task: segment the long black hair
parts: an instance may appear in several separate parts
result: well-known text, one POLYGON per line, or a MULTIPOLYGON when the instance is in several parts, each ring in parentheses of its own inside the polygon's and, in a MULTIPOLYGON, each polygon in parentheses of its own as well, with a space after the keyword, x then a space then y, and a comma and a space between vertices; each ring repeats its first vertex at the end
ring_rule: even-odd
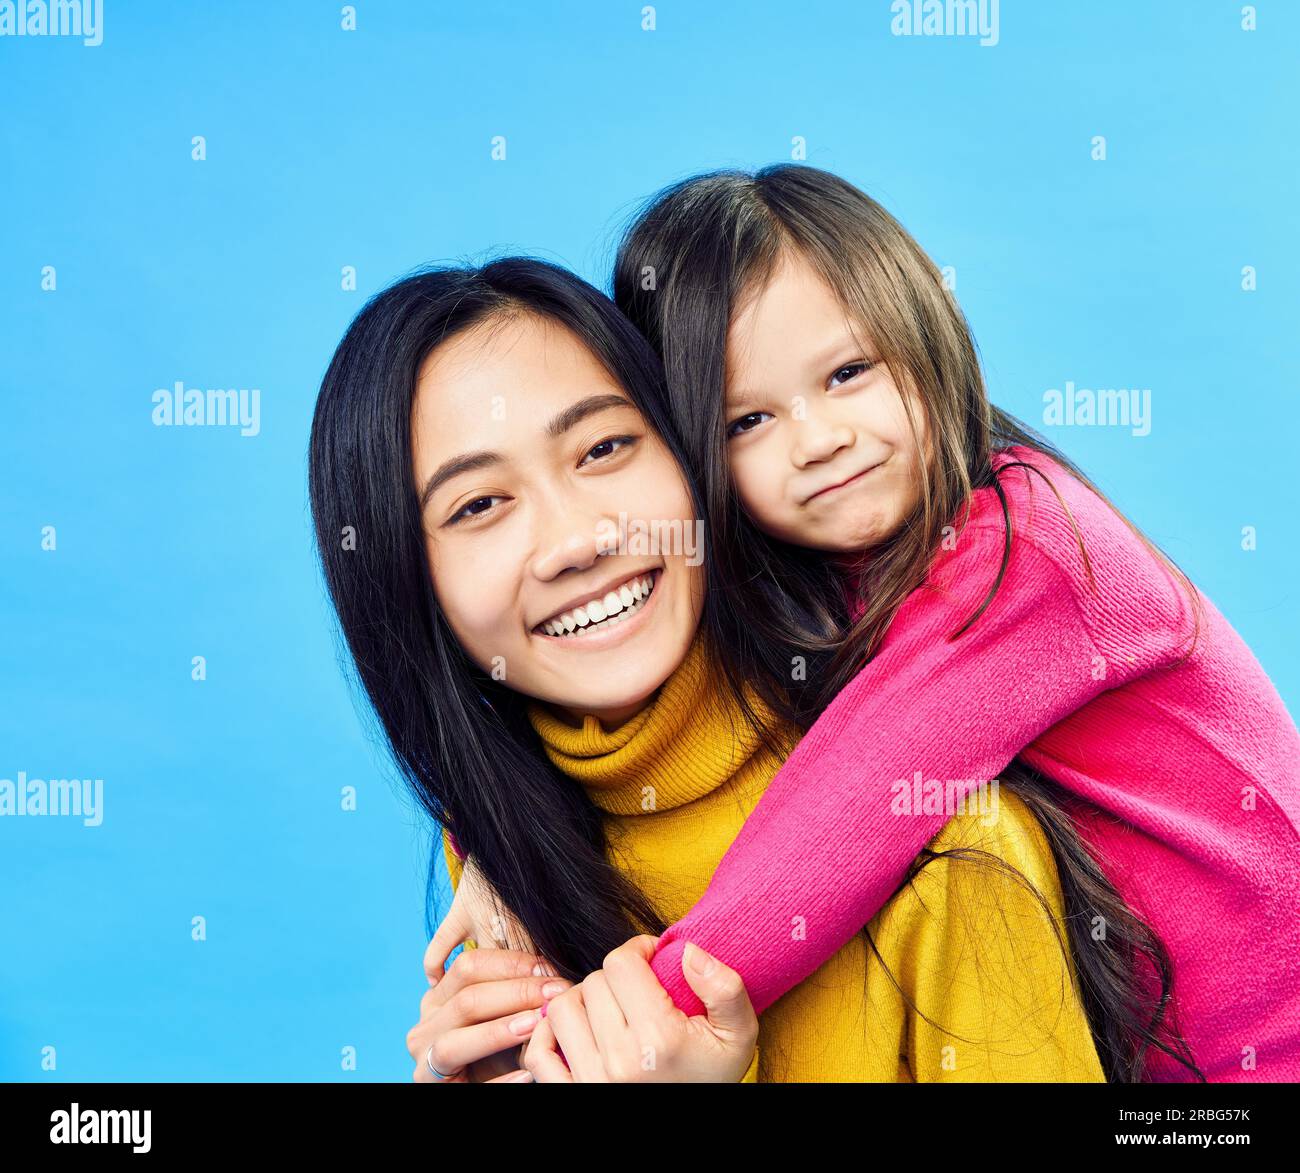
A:
MULTIPOLYGON (((480 322, 534 314, 570 329, 617 381, 681 464, 681 454, 664 403, 659 360, 648 343, 602 293, 563 268, 532 258, 503 258, 480 267, 443 267, 416 272, 373 297, 352 322, 332 358, 317 398, 309 447, 309 496, 323 576, 355 669, 405 782, 424 811, 453 836, 526 931, 534 947, 572 981, 600 968, 607 953, 638 933, 660 934, 666 926, 644 895, 607 859, 602 815, 578 782, 551 766, 525 713, 526 698, 493 680, 467 657, 443 616, 431 584, 412 462, 411 412, 419 368, 430 351, 480 322)), ((429 935, 435 926, 434 895, 440 849, 430 853, 425 917, 429 935)))
MULTIPOLYGON (((902 600, 922 582, 942 527, 953 521, 974 488, 990 486, 1003 497, 990 460, 995 452, 1019 443, 1046 453, 1095 489, 1079 469, 1039 435, 988 401, 976 349, 965 319, 929 256, 885 209, 842 178, 813 167, 781 163, 752 173, 728 168, 687 178, 652 196, 635 215, 618 246, 613 275, 614 301, 649 339, 663 360, 671 412, 682 430, 688 475, 701 486, 706 529, 713 535, 710 587, 731 601, 717 646, 725 679, 749 679, 776 708, 806 728, 874 654, 902 600), (842 613, 845 583, 834 559, 767 537, 743 511, 728 472, 725 403, 725 347, 733 313, 771 275, 787 250, 801 254, 833 288, 848 317, 866 329, 892 371, 904 371, 918 389, 948 476, 927 476, 922 506, 881 553, 873 551, 866 615, 827 634, 825 619, 842 613)), ((1141 1080, 1151 1051, 1160 1051, 1201 1077, 1172 1016, 1173 969, 1164 944, 1110 884, 1078 834, 1063 788, 1017 757, 1000 775, 1000 783, 1027 802, 1051 844, 1065 899, 1066 929, 1089 1022, 1106 1075, 1113 1081, 1141 1080), (1106 926, 1102 940, 1092 934, 1098 916, 1106 926)), ((927 851, 915 863, 907 878, 942 853, 927 851)))

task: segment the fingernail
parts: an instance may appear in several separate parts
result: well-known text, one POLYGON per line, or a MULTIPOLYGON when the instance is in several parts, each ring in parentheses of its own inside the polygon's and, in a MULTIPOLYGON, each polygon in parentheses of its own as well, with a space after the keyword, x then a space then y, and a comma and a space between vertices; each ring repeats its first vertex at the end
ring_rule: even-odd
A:
POLYGON ((508 1027, 512 1033, 519 1035, 527 1033, 538 1021, 538 1015, 536 1011, 530 1011, 515 1018, 508 1023, 508 1027))
POLYGON ((701 976, 706 976, 712 972, 716 964, 715 960, 703 950, 688 941, 684 951, 688 963, 695 972, 701 976))
POLYGON ((533 1082, 533 1076, 531 1072, 525 1071, 521 1071, 509 1077, 507 1082, 533 1082))
POLYGON ((544 976, 544 970, 541 964, 535 964, 531 972, 533 976, 544 976))
POLYGON ((561 981, 552 981, 545 984, 541 989, 542 996, 549 999, 555 997, 564 992, 568 988, 565 982, 561 981))

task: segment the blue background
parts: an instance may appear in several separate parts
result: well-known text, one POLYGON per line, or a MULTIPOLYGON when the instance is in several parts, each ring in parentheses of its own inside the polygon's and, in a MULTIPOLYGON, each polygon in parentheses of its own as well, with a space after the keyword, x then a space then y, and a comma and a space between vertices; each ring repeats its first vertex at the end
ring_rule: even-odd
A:
POLYGON ((845 174, 895 212, 940 265, 952 265, 998 402, 1038 426, 1047 387, 1151 387, 1152 434, 1075 426, 1050 433, 1187 570, 1254 648, 1294 714, 1300 701, 1294 519, 1297 421, 1298 4, 1259 3, 1259 31, 1242 32, 1237 2, 1002 2, 998 46, 968 38, 891 36, 888 0, 657 4, 657 30, 643 32, 638 2, 437 4, 360 0, 356 32, 341 31, 338 2, 106 3, 103 46, 62 38, 0 38, 0 404, 0 777, 103 777, 106 821, 95 829, 69 818, 0 818, 0 1080, 409 1080, 404 1041, 423 989, 422 883, 429 839, 345 680, 312 548, 304 458, 315 392, 331 352, 364 298, 420 263, 526 250, 567 264, 604 287, 617 229, 642 197, 693 170, 781 161, 804 135, 808 162, 845 174), (180 379, 189 387, 260 387, 261 430, 153 427, 151 394, 180 379), (1258 267, 1258 291, 1241 291, 1241 266, 1258 267), (358 788, 358 811, 340 810, 342 786, 358 788), (357 266, 358 291, 341 290, 342 266, 357 266), (207 161, 191 160, 191 136, 206 135, 207 161), (507 160, 491 160, 491 136, 507 136, 507 160), (207 656, 207 680, 190 680, 193 655, 207 656), (57 292, 41 291, 43 266, 57 267, 57 292), (192 916, 207 918, 207 941, 191 941, 192 916), (44 525, 57 526, 57 551, 40 549, 44 525), (1240 548, 1244 525, 1257 526, 1258 550, 1240 548), (57 1071, 40 1070, 44 1046, 57 1047, 57 1071), (1096 134, 1107 136, 1107 161, 1089 157, 1096 134), (357 1071, 340 1069, 345 1046, 357 1048, 357 1071))

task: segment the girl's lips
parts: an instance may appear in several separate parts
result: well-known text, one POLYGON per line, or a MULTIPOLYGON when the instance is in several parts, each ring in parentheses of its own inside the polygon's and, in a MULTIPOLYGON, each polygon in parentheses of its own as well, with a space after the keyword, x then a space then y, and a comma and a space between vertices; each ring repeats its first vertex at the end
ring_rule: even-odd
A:
POLYGON ((601 622, 596 629, 582 635, 550 636, 543 633, 531 632, 532 637, 544 641, 547 646, 565 650, 603 650, 617 645, 634 636, 645 626, 651 613, 655 611, 662 588, 663 567, 650 571, 653 580, 650 594, 634 614, 615 623, 601 622))
POLYGON ((881 462, 866 469, 845 481, 821 490, 814 494, 805 501, 806 504, 834 493, 842 489, 850 487, 858 483, 881 466, 881 462))

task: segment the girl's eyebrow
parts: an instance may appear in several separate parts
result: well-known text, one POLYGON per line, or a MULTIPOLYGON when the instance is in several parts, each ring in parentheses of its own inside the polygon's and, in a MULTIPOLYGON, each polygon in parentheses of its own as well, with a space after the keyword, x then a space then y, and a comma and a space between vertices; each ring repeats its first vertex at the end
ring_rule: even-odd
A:
POLYGON ((833 341, 815 353, 807 363, 808 371, 813 372, 818 372, 837 357, 839 353, 849 348, 859 346, 852 333, 846 331, 835 336, 833 341))
MULTIPOLYGON (((502 463, 505 458, 499 453, 488 449, 458 455, 443 462, 427 480, 420 496, 420 510, 424 509, 432 495, 447 481, 462 474, 502 463)), ((557 438, 591 415, 617 407, 636 408, 628 398, 612 393, 602 393, 582 399, 559 412, 547 424, 545 430, 550 437, 557 438)))
MULTIPOLYGON (((831 342, 816 352, 806 361, 806 369, 809 374, 817 375, 843 352, 853 348, 861 349, 857 341, 851 332, 846 330, 842 333, 835 335, 831 342)), ((724 390, 724 401, 727 408, 735 408, 754 402, 762 401, 764 393, 751 389, 733 390, 729 387, 724 390)))

